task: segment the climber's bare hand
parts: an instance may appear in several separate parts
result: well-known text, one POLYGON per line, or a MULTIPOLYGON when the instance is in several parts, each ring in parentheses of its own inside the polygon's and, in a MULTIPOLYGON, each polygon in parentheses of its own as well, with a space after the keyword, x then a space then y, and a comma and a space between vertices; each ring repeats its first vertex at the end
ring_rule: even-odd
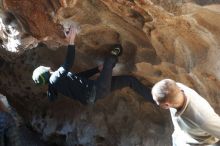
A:
POLYGON ((65 33, 67 41, 68 41, 70 45, 74 45, 75 44, 75 40, 77 33, 77 27, 73 25, 71 25, 69 31, 68 31, 65 33))

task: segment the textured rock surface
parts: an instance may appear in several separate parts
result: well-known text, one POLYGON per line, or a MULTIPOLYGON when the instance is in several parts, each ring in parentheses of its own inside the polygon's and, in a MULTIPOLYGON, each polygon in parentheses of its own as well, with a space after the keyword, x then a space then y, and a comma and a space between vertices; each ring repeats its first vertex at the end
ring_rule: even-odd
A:
POLYGON ((219 114, 220 113, 219 98, 220 76, 219 72, 220 64, 220 46, 220 9, 217 0, 171 0, 167 1, 163 0, 141 1, 123 0, 23 0, 1 0, 1 25, 0 36, 2 44, 0 51, 0 92, 7 96, 12 104, 27 122, 31 123, 34 129, 41 133, 44 139, 62 145, 69 145, 80 144, 84 146, 108 146, 162 145, 171 145, 172 124, 171 124, 168 111, 161 110, 145 101, 127 88, 114 93, 105 99, 97 102, 94 106, 84 106, 67 98, 60 98, 54 103, 48 103, 46 95, 47 87, 36 87, 31 80, 31 74, 35 67, 41 64, 50 66, 55 70, 62 62, 66 52, 63 30, 73 23, 78 23, 81 29, 76 41, 77 47, 77 54, 73 71, 80 71, 103 62, 103 58, 108 51, 111 44, 121 42, 124 48, 124 53, 120 59, 118 64, 114 70, 114 74, 132 74, 139 78, 147 86, 151 86, 160 79, 171 78, 182 82, 195 89, 209 101, 219 114))
MULTIPOLYGON (((13 116, 11 117, 15 120, 9 121, 7 121, 7 123, 11 123, 12 125, 16 125, 16 129, 14 126, 13 130, 10 130, 10 131, 15 134, 11 134, 10 138, 16 138, 13 140, 9 140, 11 141, 10 144, 13 145, 19 144, 23 146, 50 146, 50 144, 47 144, 40 138, 41 136, 35 132, 26 127, 25 123, 22 119, 17 113, 14 108, 11 107, 8 102, 6 97, 1 94, 0 95, 0 106, 1 118, 4 117, 3 115, 13 116), (14 122, 13 124, 10 122, 14 122), (16 143, 13 143, 14 142, 16 143)), ((5 145, 5 144, 7 145, 8 141, 3 138, 6 134, 5 135, 3 131, 3 136, 1 132, 1 144, 5 145)), ((1 129, 2 131, 2 127, 1 125, 1 129)), ((5 128, 7 128, 6 126, 5 128)))

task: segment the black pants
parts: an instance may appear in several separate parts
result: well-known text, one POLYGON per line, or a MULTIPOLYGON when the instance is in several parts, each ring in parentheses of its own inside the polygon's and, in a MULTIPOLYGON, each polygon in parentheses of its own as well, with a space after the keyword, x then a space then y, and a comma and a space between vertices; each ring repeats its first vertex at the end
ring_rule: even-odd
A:
POLYGON ((96 100, 99 99, 103 98, 109 94, 112 91, 126 87, 130 87, 131 88, 137 93, 142 96, 148 101, 154 103, 151 93, 151 89, 146 87, 134 77, 125 75, 121 76, 112 76, 112 70, 115 65, 117 61, 117 57, 113 56, 110 56, 105 60, 102 72, 100 74, 99 78, 95 81, 96 91, 96 100))

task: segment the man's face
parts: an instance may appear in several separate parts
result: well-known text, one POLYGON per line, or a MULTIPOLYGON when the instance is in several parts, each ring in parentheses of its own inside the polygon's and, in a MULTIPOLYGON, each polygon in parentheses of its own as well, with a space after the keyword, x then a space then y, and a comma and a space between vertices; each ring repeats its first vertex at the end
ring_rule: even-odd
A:
POLYGON ((175 108, 179 108, 183 106, 185 102, 186 98, 184 97, 186 97, 183 90, 178 90, 180 91, 175 93, 177 94, 173 95, 176 97, 174 101, 174 98, 170 99, 172 98, 166 98, 166 100, 160 101, 159 101, 157 97, 154 96, 154 100, 158 106, 164 109, 175 108), (184 101, 180 99, 184 98, 184 101))
MULTIPOLYGON (((168 101, 160 101, 154 100, 159 107, 164 109, 168 109, 172 106, 171 105, 168 101)), ((155 98, 154 97, 154 99, 155 99, 155 98)))

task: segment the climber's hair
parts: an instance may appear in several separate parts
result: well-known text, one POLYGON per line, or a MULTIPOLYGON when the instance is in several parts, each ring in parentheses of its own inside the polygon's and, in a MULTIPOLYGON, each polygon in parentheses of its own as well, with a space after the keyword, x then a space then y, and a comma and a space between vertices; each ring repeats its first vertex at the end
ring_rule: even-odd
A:
POLYGON ((153 98, 156 103, 160 103, 170 100, 174 99, 178 93, 179 93, 180 89, 177 85, 175 81, 171 79, 164 79, 160 81, 155 84, 152 89, 152 94, 153 98))

